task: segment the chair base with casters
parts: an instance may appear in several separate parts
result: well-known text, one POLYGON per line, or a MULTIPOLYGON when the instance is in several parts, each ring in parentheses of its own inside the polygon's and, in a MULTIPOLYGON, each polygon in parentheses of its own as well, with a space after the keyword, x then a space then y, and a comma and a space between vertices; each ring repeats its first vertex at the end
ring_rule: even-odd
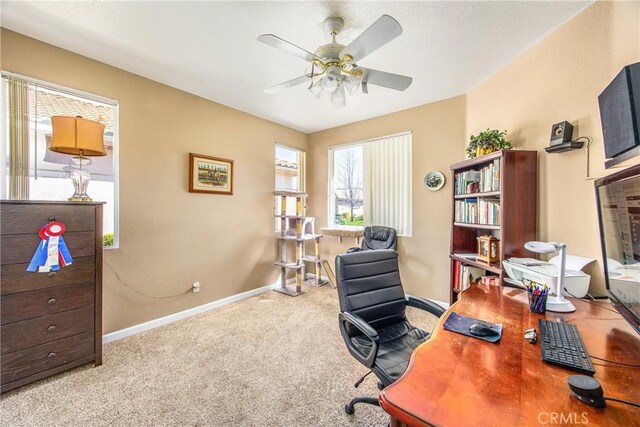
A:
MULTIPOLYGON (((339 329, 350 354, 378 377, 380 389, 392 384, 403 374, 414 349, 429 338, 429 333, 411 325, 405 316, 406 306, 416 307, 439 317, 444 313, 445 309, 428 300, 404 294, 398 270, 397 253, 393 250, 371 250, 344 254, 336 257, 336 277, 341 311, 339 315, 339 329)), ((344 406, 346 414, 353 414, 357 403, 378 405, 378 399, 370 397, 357 397, 344 406)), ((364 380, 364 376, 355 385, 356 387, 364 380)))
MULTIPOLYGON (((379 406, 379 402, 378 402, 377 398, 367 397, 357 397, 352 399, 349 403, 345 405, 345 412, 350 415, 355 414, 355 409, 354 405, 357 403, 365 403, 377 406, 379 406)), ((367 376, 374 371, 369 371, 354 384, 354 387, 357 388, 364 380, 367 376)), ((377 386, 379 390, 383 390, 384 387, 381 381, 378 381, 377 386)))

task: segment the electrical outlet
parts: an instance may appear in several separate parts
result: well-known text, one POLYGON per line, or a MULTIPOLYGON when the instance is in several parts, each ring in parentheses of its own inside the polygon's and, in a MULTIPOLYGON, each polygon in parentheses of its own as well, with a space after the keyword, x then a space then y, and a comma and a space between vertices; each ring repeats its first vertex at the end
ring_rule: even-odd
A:
POLYGON ((195 293, 199 292, 200 290, 200 282, 194 282, 192 285, 192 292, 195 293))

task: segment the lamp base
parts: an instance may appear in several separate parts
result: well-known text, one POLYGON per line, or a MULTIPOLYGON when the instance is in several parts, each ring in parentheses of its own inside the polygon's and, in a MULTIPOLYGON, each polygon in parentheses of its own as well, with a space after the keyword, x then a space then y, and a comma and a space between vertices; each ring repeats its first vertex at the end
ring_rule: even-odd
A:
POLYGON ((573 312, 576 310, 574 305, 569 301, 563 298, 560 298, 556 296, 549 296, 547 300, 546 309, 547 311, 556 312, 573 312))
POLYGON ((73 202, 92 202, 92 198, 91 198, 88 196, 81 196, 79 197, 74 196, 70 197, 66 200, 73 202))
POLYGON ((87 195, 87 188, 90 181, 90 173, 85 167, 92 163, 89 159, 81 155, 72 158, 74 165, 70 167, 70 175, 74 188, 74 194, 67 200, 74 202, 89 202, 93 200, 87 195))

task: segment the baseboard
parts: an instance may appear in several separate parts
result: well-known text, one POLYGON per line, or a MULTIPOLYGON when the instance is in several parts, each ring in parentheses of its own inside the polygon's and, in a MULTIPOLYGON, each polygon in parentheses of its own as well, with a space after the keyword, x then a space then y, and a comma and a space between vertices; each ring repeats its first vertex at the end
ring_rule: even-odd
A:
POLYGON ((251 297, 261 294, 273 289, 273 284, 255 289, 228 297, 202 305, 163 317, 146 322, 114 332, 103 335, 102 340, 104 344, 111 342, 148 330, 199 314, 251 297))

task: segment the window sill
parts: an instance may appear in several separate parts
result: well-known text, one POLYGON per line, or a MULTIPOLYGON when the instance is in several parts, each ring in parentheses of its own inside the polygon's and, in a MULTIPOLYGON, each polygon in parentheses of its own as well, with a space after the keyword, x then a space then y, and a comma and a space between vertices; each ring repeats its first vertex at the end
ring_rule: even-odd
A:
POLYGON ((343 237, 354 238, 356 242, 356 244, 360 244, 360 239, 364 233, 364 227, 360 226, 342 226, 344 227, 324 228, 320 228, 320 233, 324 236, 331 236, 338 237, 340 243, 342 241, 343 237))

